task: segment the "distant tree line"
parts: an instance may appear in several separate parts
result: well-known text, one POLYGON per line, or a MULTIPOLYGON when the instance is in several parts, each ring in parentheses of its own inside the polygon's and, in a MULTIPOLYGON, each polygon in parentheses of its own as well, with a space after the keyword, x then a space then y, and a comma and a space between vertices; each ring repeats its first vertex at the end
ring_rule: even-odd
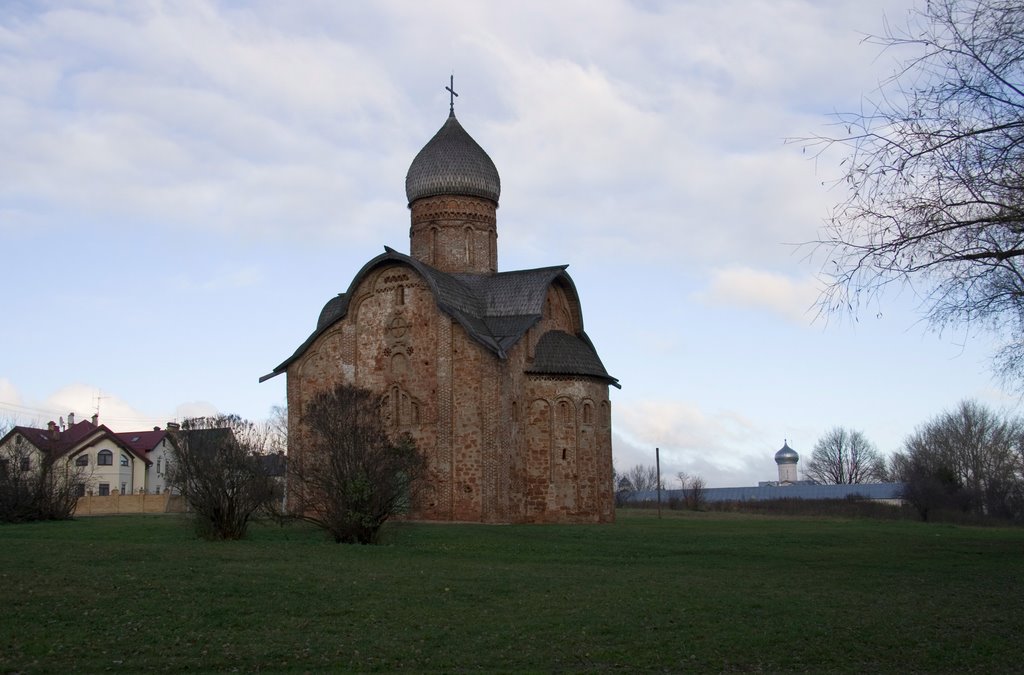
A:
POLYGON ((941 413, 916 429, 887 461, 860 431, 837 427, 826 432, 817 442, 803 470, 805 478, 824 484, 848 484, 891 481, 904 483, 903 498, 914 508, 921 519, 928 520, 939 514, 952 515, 960 514, 984 518, 1024 522, 1024 422, 1018 417, 1001 415, 975 401, 963 401, 954 410, 941 413))
MULTIPOLYGON (((665 487, 661 481, 656 466, 636 464, 624 473, 613 472, 616 506, 621 507, 626 506, 635 494, 656 491, 660 485, 665 487)), ((668 500, 670 507, 675 508, 684 507, 691 510, 703 510, 706 503, 706 483, 701 476, 681 471, 675 475, 682 493, 682 498, 674 497, 668 500)))
POLYGON ((903 449, 892 456, 890 468, 893 479, 906 483, 904 497, 917 511, 923 521, 944 510, 1024 523, 1024 424, 1019 417, 1001 416, 975 401, 964 401, 954 410, 942 413, 918 428, 906 439, 903 449))

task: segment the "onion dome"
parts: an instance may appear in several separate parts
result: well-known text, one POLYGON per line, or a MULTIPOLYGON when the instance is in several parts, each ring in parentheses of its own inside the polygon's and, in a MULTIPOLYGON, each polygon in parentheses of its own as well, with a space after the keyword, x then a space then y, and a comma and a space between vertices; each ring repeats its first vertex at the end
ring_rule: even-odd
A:
POLYGON ((797 452, 788 446, 788 443, 784 441, 784 445, 775 455, 775 462, 778 464, 796 464, 799 460, 799 456, 797 452))
POLYGON ((500 179, 493 161, 475 140, 464 130, 452 112, 443 126, 415 157, 408 171, 406 179, 406 192, 409 204, 420 198, 442 195, 458 195, 484 198, 497 203, 500 193, 500 179))

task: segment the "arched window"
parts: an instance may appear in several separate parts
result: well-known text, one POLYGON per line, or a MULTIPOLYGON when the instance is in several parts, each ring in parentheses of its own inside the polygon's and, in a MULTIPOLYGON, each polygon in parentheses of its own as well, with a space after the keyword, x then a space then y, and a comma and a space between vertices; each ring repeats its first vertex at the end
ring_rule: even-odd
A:
POLYGON ((129 462, 128 457, 122 454, 120 457, 120 466, 125 467, 129 466, 129 462))
POLYGON ((565 426, 571 426, 573 422, 569 404, 564 401, 559 403, 558 411, 559 410, 560 423, 565 426))
POLYGON ((89 462, 89 458, 88 455, 83 453, 77 457, 75 462, 76 466, 88 466, 89 462))
POLYGON ((99 452, 98 455, 97 464, 101 466, 112 466, 112 460, 113 456, 111 451, 104 449, 99 452))

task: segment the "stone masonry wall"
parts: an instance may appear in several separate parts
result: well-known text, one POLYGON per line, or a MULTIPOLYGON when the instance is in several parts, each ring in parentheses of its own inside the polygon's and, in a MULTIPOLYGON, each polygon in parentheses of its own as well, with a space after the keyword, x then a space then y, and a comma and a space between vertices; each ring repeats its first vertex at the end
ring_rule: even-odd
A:
MULTIPOLYGON (((410 516, 423 519, 486 522, 578 521, 607 522, 613 519, 610 424, 600 422, 608 419, 607 384, 590 378, 555 378, 524 375, 540 332, 552 328, 575 331, 580 317, 565 288, 552 288, 543 319, 503 362, 469 336, 460 325, 439 311, 428 287, 413 269, 403 264, 388 264, 370 272, 353 292, 347 316, 318 338, 288 369, 289 443, 290 462, 301 462, 304 433, 300 414, 304 405, 318 392, 343 382, 370 389, 380 394, 382 416, 393 433, 409 433, 427 457, 427 475, 410 516)), ((289 491, 293 509, 301 497, 296 486, 289 491)))
POLYGON ((410 255, 444 272, 494 273, 498 270, 497 257, 496 205, 489 200, 471 197, 440 196, 416 200, 411 206, 410 255))

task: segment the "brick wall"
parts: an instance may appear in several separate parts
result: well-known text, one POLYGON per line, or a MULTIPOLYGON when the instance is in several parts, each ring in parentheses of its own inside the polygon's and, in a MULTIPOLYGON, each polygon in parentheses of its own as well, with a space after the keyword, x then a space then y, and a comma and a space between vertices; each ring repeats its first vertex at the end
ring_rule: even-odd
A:
POLYGON ((496 273, 498 268, 497 257, 496 204, 486 199, 458 196, 438 196, 417 200, 411 207, 410 250, 413 257, 445 272, 496 273))
POLYGON ((394 432, 411 434, 428 459, 427 480, 414 506, 414 518, 482 522, 609 522, 615 517, 612 506, 611 439, 607 383, 590 378, 551 378, 525 375, 535 344, 544 331, 554 329, 579 332, 579 307, 569 289, 556 284, 550 291, 543 320, 501 360, 466 334, 462 327, 438 309, 430 289, 410 266, 390 263, 368 274, 351 296, 348 315, 322 336, 288 369, 289 442, 290 461, 301 463, 303 440, 300 411, 315 393, 343 382, 374 390, 381 396, 383 416, 394 432))

